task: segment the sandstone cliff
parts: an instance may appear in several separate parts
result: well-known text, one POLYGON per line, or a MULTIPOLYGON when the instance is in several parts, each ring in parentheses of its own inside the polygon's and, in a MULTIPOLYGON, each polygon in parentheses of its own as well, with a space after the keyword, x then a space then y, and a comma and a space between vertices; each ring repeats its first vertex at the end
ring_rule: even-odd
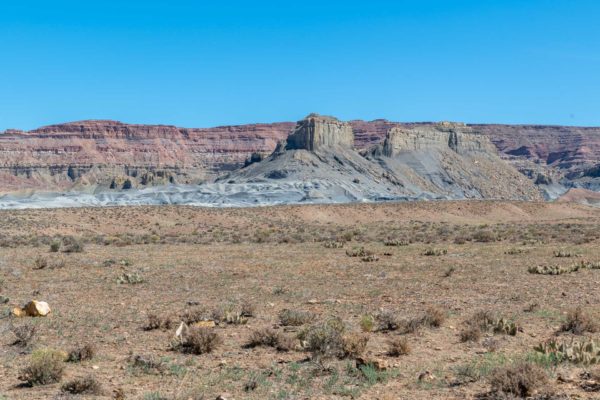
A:
POLYGON ((316 150, 340 146, 350 148, 354 146, 354 137, 352 128, 350 124, 328 116, 321 116, 317 114, 311 114, 304 119, 298 122, 295 129, 287 138, 287 149, 293 149, 316 150))
MULTIPOLYGON (((71 188, 83 189, 99 187, 137 187, 169 183, 195 183, 209 181, 221 174, 242 167, 253 153, 255 160, 268 156, 294 128, 294 123, 257 124, 199 129, 192 129, 161 125, 140 125, 100 120, 92 120, 49 126, 25 132, 14 129, 0 133, 0 193, 25 189, 63 190, 71 188)), ((466 135, 487 136, 498 150, 501 156, 533 181, 545 185, 575 185, 600 190, 600 128, 544 126, 469 125, 470 130, 447 140, 458 151, 466 150, 464 143, 473 146, 468 151, 474 151, 479 146, 473 138, 465 141, 466 135)), ((441 126, 431 123, 398 123, 385 120, 363 121, 355 120, 340 124, 351 126, 354 136, 354 149, 365 152, 374 145, 383 144, 391 127, 407 133, 405 138, 400 135, 387 144, 389 155, 403 148, 414 149, 428 141, 419 131, 441 126)), ((327 128, 317 134, 316 149, 328 143, 327 128)), ((289 140, 290 146, 305 147, 306 141, 299 134, 297 139, 289 140)), ((450 130, 460 128, 460 124, 450 124, 445 129, 450 130)), ((347 132, 341 142, 351 147, 347 132)), ((309 122, 304 132, 312 132, 309 122)))
POLYGON ((296 128, 287 140, 287 146, 280 146, 266 159, 224 176, 221 181, 236 184, 269 184, 281 186, 294 186, 302 183, 306 186, 305 199, 325 199, 332 202, 358 200, 409 199, 456 199, 479 198, 539 200, 540 196, 534 184, 510 165, 500 159, 495 148, 487 137, 475 134, 463 124, 442 123, 434 125, 415 126, 408 128, 390 127, 383 144, 376 145, 361 155, 352 148, 352 129, 350 125, 329 117, 309 115, 306 119, 298 122, 296 128))

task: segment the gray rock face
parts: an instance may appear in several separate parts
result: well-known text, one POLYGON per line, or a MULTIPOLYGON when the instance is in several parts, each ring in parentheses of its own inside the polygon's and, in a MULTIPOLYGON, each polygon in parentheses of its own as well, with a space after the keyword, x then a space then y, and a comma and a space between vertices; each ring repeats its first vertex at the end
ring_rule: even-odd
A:
POLYGON ((287 150, 306 150, 313 151, 325 148, 330 148, 338 146, 349 148, 353 147, 354 141, 354 137, 351 125, 348 123, 340 121, 335 118, 316 114, 311 114, 304 119, 298 122, 293 132, 287 137, 287 150))
POLYGON ((446 122, 431 126, 419 126, 411 128, 399 127, 392 127, 388 132, 382 146, 382 154, 388 157, 393 157, 403 152, 436 149, 442 150, 446 149, 450 149, 461 155, 474 152, 483 152, 493 154, 497 153, 495 147, 489 139, 481 135, 472 134, 472 130, 463 124, 451 123, 446 122))

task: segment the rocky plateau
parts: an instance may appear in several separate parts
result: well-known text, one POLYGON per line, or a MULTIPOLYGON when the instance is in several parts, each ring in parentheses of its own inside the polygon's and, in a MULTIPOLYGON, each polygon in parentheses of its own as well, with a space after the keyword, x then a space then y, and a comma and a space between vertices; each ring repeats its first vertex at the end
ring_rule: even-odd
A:
POLYGON ((334 118, 312 114, 297 123, 286 122, 193 129, 162 125, 143 125, 104 120, 92 120, 52 125, 28 131, 9 129, 0 134, 0 207, 133 204, 257 205, 262 204, 428 199, 556 199, 573 188, 600 192, 600 128, 521 125, 478 125, 455 123, 400 123, 383 120, 343 122, 334 118))

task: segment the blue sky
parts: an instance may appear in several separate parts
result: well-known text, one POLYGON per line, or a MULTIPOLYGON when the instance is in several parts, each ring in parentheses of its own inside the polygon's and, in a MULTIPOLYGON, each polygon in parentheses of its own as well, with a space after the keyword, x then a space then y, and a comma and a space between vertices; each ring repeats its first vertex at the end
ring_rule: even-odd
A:
POLYGON ((112 119, 135 123, 160 123, 191 127, 296 120, 313 111, 346 119, 367 119, 383 118, 400 121, 426 121, 449 120, 476 122, 600 125, 600 0, 495 0, 299 1, 295 2, 271 1, 26 1, 10 0, 0 2, 0 128, 32 128, 46 124, 93 118, 112 119))

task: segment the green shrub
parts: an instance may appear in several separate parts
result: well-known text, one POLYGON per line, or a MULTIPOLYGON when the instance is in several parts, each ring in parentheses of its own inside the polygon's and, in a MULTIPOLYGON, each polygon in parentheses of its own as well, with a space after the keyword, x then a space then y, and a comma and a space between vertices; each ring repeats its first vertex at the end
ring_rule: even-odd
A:
POLYGON ((20 371, 19 380, 23 381, 28 385, 32 386, 52 384, 60 381, 63 375, 65 367, 64 364, 64 354, 59 351, 48 349, 43 350, 36 350, 31 354, 29 365, 20 371))

